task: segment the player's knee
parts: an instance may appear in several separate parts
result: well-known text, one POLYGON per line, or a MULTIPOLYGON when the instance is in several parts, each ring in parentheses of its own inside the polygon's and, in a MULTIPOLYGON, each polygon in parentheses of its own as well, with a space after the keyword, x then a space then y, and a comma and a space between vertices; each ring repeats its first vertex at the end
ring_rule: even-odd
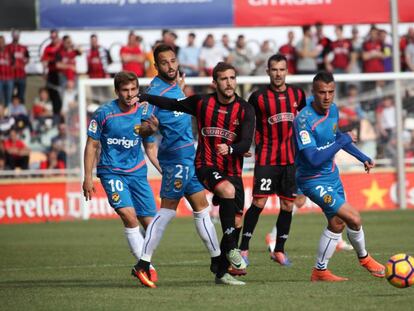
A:
POLYGON ((265 206, 267 201, 267 197, 253 197, 252 204, 257 207, 263 209, 265 206))
POLYGON ((219 197, 224 198, 234 198, 235 196, 235 189, 233 185, 229 182, 226 181, 219 185, 215 190, 215 192, 219 197))
POLYGON ((306 196, 304 195, 297 195, 296 199, 295 199, 294 203, 298 209, 299 208, 300 208, 304 206, 306 202, 306 196))
POLYGON ((294 207, 293 201, 285 200, 283 199, 280 201, 281 205, 281 209, 287 212, 292 212, 293 210, 293 205, 294 207))
POLYGON ((350 229, 358 231, 361 227, 362 224, 360 215, 358 213, 351 216, 348 223, 347 224, 350 229))

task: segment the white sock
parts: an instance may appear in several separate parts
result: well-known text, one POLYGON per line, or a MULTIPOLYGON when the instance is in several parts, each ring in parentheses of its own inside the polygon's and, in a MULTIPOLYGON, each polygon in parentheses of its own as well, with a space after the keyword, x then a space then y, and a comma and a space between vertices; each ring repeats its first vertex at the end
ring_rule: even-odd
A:
POLYGON ((277 228, 275 224, 272 228, 271 233, 270 231, 270 236, 275 240, 276 240, 277 234, 277 228))
POLYGON ((206 208, 199 212, 192 211, 193 213, 196 229, 201 239, 209 252, 211 257, 215 257, 220 255, 220 246, 217 237, 216 231, 214 225, 211 220, 209 213, 209 209, 206 208))
POLYGON ((176 214, 175 210, 165 208, 161 208, 157 213, 147 228, 144 243, 142 255, 141 259, 150 262, 152 257, 153 253, 158 246, 160 242, 164 232, 169 222, 174 218, 176 214))
POLYGON ((351 244, 354 248, 359 258, 365 257, 368 254, 365 248, 365 241, 364 232, 362 228, 362 226, 359 231, 356 231, 349 228, 347 228, 347 235, 349 240, 351 244))
POLYGON ((337 244, 341 235, 341 233, 336 233, 332 232, 326 228, 323 232, 320 238, 318 251, 316 264, 315 265, 316 268, 322 270, 327 269, 328 264, 329 260, 335 252, 337 244))
POLYGON ((140 227, 140 232, 143 237, 144 238, 145 238, 146 232, 146 230, 144 229, 145 228, 140 226, 139 229, 140 227))
POLYGON ((138 261, 141 257, 143 244, 144 243, 144 239, 140 231, 140 227, 136 226, 138 227, 132 228, 124 228, 125 230, 124 232, 131 252, 138 261))

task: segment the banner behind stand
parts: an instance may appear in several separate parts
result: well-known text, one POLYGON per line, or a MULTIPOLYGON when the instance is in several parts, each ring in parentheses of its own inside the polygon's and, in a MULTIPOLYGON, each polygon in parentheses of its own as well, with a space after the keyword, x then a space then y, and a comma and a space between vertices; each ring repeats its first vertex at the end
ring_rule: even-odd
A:
MULTIPOLYGON (((70 29, 83 29, 87 28, 116 29, 124 28, 129 29, 149 29, 195 27, 294 26, 321 22, 325 24, 357 24, 390 23, 390 7, 389 0, 241 0, 39 0, 39 24, 41 29, 61 28, 70 29)), ((405 23, 414 21, 414 0, 399 0, 399 21, 405 23)))
MULTIPOLYGON (((51 221, 62 221, 80 219, 104 219, 117 217, 108 203, 103 189, 98 180, 95 185, 97 192, 92 200, 82 208, 83 200, 79 182, 70 182, 58 181, 56 182, 48 182, 4 184, 0 184, 0 224, 33 223, 51 221)), ((377 210, 390 210, 398 208, 396 202, 396 182, 394 173, 377 173, 365 174, 360 173, 356 174, 343 174, 342 178, 349 202, 358 209, 362 211, 377 210)), ((407 196, 408 208, 414 209, 414 173, 407 173, 407 196)), ((244 177, 246 203, 245 209, 249 207, 251 202, 252 182, 252 176, 244 177)), ((275 197, 271 197, 263 213, 268 214, 277 214, 279 209, 279 200, 275 197)), ((177 217, 191 216, 192 212, 186 200, 181 200, 178 210, 177 217)), ((299 209, 299 213, 314 212, 320 212, 320 208, 307 199, 306 207, 299 209)), ((160 179, 155 179, 150 182, 155 194, 158 208, 160 204, 159 193, 160 179)), ((207 193, 209 202, 211 202, 211 193, 207 193)))

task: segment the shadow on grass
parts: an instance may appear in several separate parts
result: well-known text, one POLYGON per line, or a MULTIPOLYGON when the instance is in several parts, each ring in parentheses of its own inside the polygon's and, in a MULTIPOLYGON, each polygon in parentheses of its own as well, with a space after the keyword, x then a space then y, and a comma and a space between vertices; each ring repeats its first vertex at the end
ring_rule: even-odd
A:
MULTIPOLYGON (((125 279, 117 281, 101 280, 86 280, 72 279, 70 280, 31 280, 9 281, 4 281, 0 282, 0 289, 22 289, 45 288, 118 288, 125 288, 123 289, 139 287, 145 288, 136 280, 132 279, 132 283, 125 279)), ((210 280, 202 280, 198 279, 190 280, 176 280, 162 281, 159 286, 163 288, 192 287, 205 286, 214 284, 214 277, 210 280)))

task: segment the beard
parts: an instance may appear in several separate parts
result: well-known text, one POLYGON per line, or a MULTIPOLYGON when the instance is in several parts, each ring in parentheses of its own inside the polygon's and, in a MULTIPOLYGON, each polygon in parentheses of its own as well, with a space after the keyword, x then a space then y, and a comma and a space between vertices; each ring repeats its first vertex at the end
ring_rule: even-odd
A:
POLYGON ((175 81, 177 78, 178 74, 178 70, 174 73, 176 74, 172 77, 168 75, 168 73, 161 71, 158 72, 161 77, 165 80, 171 82, 175 81))
POLYGON ((228 91, 230 91, 230 89, 225 89, 223 90, 219 88, 217 88, 217 92, 220 93, 221 96, 227 99, 231 99, 235 94, 235 90, 233 89, 231 89, 231 95, 229 95, 228 91), (226 92, 227 90, 227 94, 226 92))

